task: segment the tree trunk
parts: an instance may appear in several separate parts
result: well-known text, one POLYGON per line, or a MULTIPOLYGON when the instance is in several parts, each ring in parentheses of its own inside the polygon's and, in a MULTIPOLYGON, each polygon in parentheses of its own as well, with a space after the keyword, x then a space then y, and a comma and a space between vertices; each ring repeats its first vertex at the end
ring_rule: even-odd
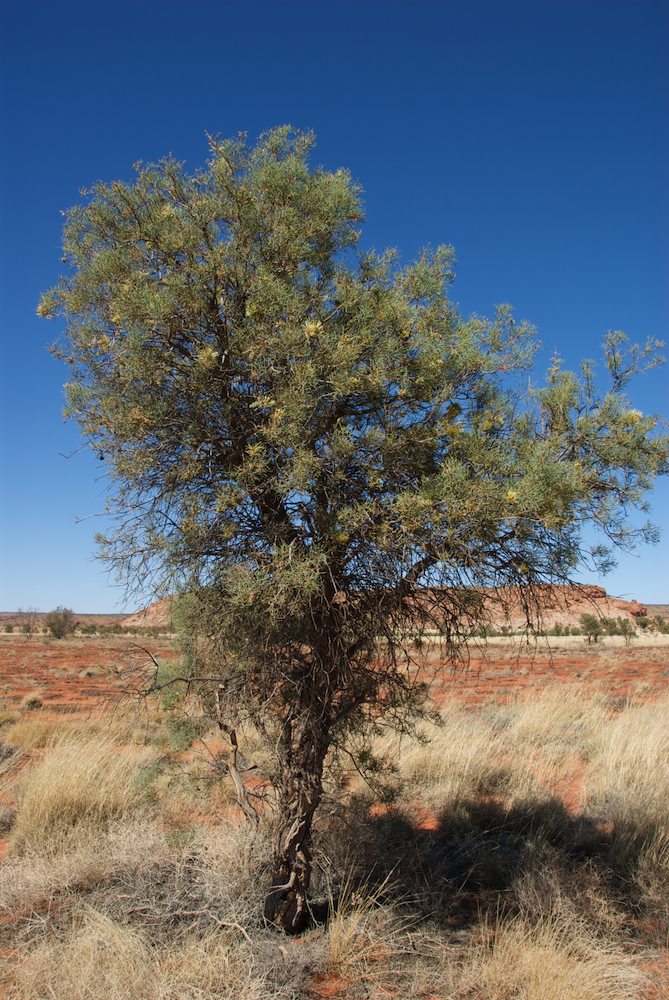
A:
POLYGON ((272 880, 265 904, 265 918, 285 933, 296 934, 304 930, 310 922, 308 896, 312 871, 312 824, 314 813, 321 800, 323 764, 327 748, 327 738, 314 727, 305 727, 302 736, 291 749, 279 790, 279 820, 275 844, 272 880))

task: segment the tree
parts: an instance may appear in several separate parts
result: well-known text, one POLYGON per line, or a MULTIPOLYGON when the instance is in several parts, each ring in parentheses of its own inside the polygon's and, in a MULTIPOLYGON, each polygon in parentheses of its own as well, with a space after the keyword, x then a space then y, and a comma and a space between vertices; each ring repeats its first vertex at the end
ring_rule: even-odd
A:
POLYGON ((72 634, 77 629, 77 623, 72 610, 63 606, 59 606, 50 612, 45 616, 45 624, 48 630, 54 638, 60 639, 72 634))
POLYGON ((627 618, 618 618, 619 634, 623 636, 625 641, 625 645, 629 646, 632 638, 636 637, 637 634, 633 623, 627 618))
POLYGON ((32 607, 26 608, 19 608, 17 614, 20 624, 21 632, 26 635, 32 635, 35 631, 37 627, 39 619, 39 614, 38 610, 32 607))
POLYGON ((581 614, 580 619, 581 627, 583 634, 587 636, 588 644, 592 642, 597 643, 599 638, 605 634, 605 625, 603 620, 595 614, 581 614))
MULTIPOLYGON (((272 750, 278 812, 274 867, 265 915, 288 932, 301 930, 308 918, 313 816, 322 798, 324 763, 383 720, 407 727, 426 694, 413 669, 422 639, 438 631, 447 655, 457 655, 460 639, 481 626, 486 614, 481 588, 503 586, 521 594, 530 613, 535 585, 570 579, 584 554, 579 529, 594 521, 614 544, 651 536, 649 527, 630 532, 625 518, 667 463, 667 441, 654 433, 655 421, 630 407, 623 390, 635 370, 654 364, 657 344, 627 350, 622 334, 609 334, 605 350, 612 386, 600 396, 591 363, 576 377, 554 360, 545 387, 533 390, 522 383, 535 349, 533 329, 500 306, 492 320, 461 317, 446 292, 453 276, 453 251, 444 246, 401 268, 393 253, 360 252, 361 194, 347 172, 309 167, 312 136, 283 127, 264 134, 256 144, 210 138, 210 162, 192 177, 173 159, 138 168, 134 183, 97 184, 67 216, 64 244, 68 273, 41 299, 39 313, 65 317, 67 333, 55 352, 71 366, 67 409, 107 468, 115 529, 101 541, 103 556, 124 579, 187 595, 181 613, 201 646, 187 677, 212 684, 208 703, 236 749, 235 725, 251 718, 272 750)), ((591 555, 606 564, 604 548, 591 555)))

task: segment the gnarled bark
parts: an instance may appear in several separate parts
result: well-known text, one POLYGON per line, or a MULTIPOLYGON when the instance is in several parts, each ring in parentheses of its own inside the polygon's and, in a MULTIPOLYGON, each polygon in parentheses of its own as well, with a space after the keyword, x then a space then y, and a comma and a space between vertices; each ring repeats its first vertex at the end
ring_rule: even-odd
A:
POLYGON ((327 748, 327 737, 316 727, 303 725, 301 736, 292 744, 279 789, 279 818, 275 844, 271 885, 265 903, 265 918, 287 934, 300 933, 311 922, 308 897, 312 871, 312 824, 314 813, 321 801, 323 764, 327 748))

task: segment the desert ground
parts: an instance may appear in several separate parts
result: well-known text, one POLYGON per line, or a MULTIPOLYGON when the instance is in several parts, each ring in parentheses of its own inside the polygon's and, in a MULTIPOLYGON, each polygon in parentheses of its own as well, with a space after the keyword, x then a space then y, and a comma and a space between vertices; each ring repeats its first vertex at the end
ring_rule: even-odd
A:
POLYGON ((5 998, 137 1000, 167 998, 442 1000, 665 1000, 669 997, 669 636, 604 637, 590 646, 582 636, 552 637, 528 644, 518 637, 477 640, 460 669, 443 668, 436 650, 426 651, 420 671, 430 684, 437 717, 421 726, 421 740, 380 733, 374 750, 379 766, 364 779, 352 768, 331 770, 318 822, 314 895, 330 901, 329 916, 298 939, 280 937, 261 922, 271 845, 272 795, 263 783, 262 750, 252 731, 240 734, 241 749, 257 766, 249 783, 263 817, 258 831, 246 825, 224 766, 219 736, 194 725, 189 704, 141 696, 151 670, 179 662, 177 641, 167 636, 79 635, 67 639, 0 633, 0 982, 5 998))

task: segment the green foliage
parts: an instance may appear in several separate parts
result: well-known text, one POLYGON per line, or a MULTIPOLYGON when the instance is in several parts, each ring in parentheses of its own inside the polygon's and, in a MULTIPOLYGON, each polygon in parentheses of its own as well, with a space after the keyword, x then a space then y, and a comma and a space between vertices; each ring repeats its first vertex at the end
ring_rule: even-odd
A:
POLYGON ((593 614, 581 614, 580 619, 583 634, 587 637, 589 643, 593 642, 597 643, 598 639, 605 634, 605 625, 603 619, 593 614))
POLYGON ((646 616, 637 616, 636 622, 643 631, 659 632, 661 634, 669 634, 669 622, 661 616, 657 615, 652 617, 646 616))
POLYGON ((187 668, 181 663, 167 660, 160 662, 156 672, 153 684, 154 690, 159 691, 163 707, 169 711, 183 704, 185 699, 187 683, 179 678, 188 676, 187 668))
POLYGON ((45 618, 45 624, 50 634, 55 638, 64 638, 74 633, 78 624, 71 609, 60 606, 47 614, 45 618))
POLYGON ((185 715, 169 715, 165 721, 165 727, 167 732, 169 747, 172 752, 178 753, 190 748, 195 740, 202 734, 206 727, 206 722, 194 719, 185 715))
POLYGON ((148 804, 154 804, 158 799, 157 784, 158 780, 164 771, 165 763, 162 759, 153 762, 138 771, 133 781, 133 790, 139 798, 148 804))
POLYGON ((602 622, 607 635, 624 637, 628 639, 637 634, 633 624, 629 619, 621 617, 614 618, 605 618, 602 622))
POLYGON ((603 635, 614 636, 621 636, 625 638, 626 644, 637 634, 633 624, 629 619, 621 617, 609 618, 588 614, 583 614, 580 619, 583 633, 588 638, 588 642, 597 642, 603 635))
POLYGON ((624 637, 626 645, 629 645, 631 639, 637 635, 637 633, 633 623, 629 619, 623 618, 617 619, 618 629, 617 634, 618 634, 624 637))

